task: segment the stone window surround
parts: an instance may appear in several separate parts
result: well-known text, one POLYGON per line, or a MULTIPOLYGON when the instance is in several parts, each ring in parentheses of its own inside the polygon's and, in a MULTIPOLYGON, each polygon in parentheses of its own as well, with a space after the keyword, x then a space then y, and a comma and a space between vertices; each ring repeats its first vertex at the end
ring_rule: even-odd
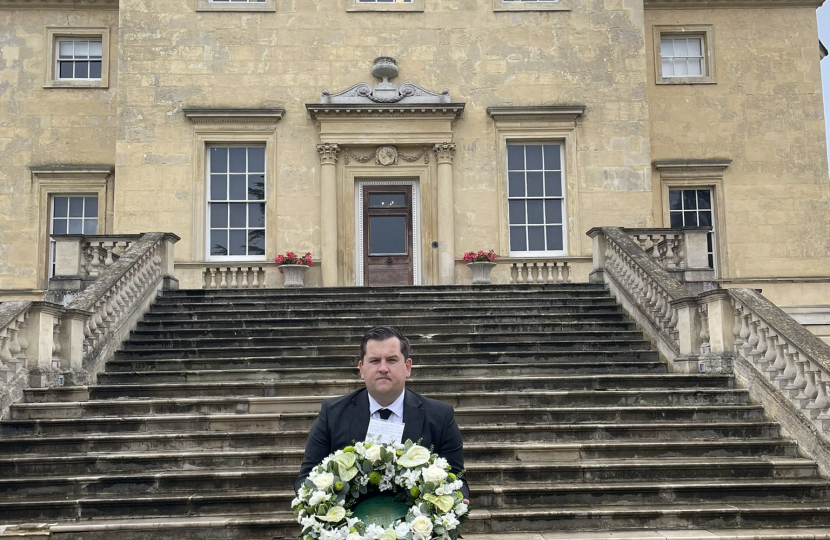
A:
POLYGON ((712 24, 685 24, 681 25, 654 25, 652 31, 654 63, 655 69, 655 82, 659 85, 711 84, 716 84, 716 74, 714 29, 712 24), (663 78, 662 71, 661 39, 664 36, 692 36, 701 37, 703 42, 703 52, 705 75, 696 77, 673 77, 663 78))
POLYGON ((424 12, 425 0, 414 0, 408 3, 360 3, 356 0, 343 0, 345 11, 350 12, 397 12, 401 11, 408 12, 424 12))
MULTIPOLYGON (((282 109, 186 109, 183 114, 194 123, 194 155, 191 187, 193 206, 193 219, 190 261, 194 262, 207 263, 210 259, 207 247, 207 153, 209 146, 225 144, 233 145, 250 144, 265 146, 266 179, 265 193, 277 194, 277 144, 276 125, 286 112, 282 109)), ((277 221, 275 197, 266 198, 266 220, 265 245, 266 253, 263 260, 267 260, 269 255, 269 239, 275 238, 277 221)), ((222 258, 222 262, 236 262, 237 258, 222 258)), ((238 261, 250 262, 250 258, 246 257, 238 261)))
POLYGON ((48 281, 49 263, 49 232, 51 217, 51 197, 63 195, 98 195, 98 234, 112 234, 114 198, 114 165, 57 165, 30 167, 33 182, 38 199, 38 233, 37 274, 40 288, 45 288, 48 281))
POLYGON ((726 227, 723 179, 725 169, 731 164, 732 159, 690 160, 676 159, 678 160, 656 160, 652 163, 659 173, 661 187, 660 192, 663 227, 670 227, 669 189, 710 189, 712 193, 714 214, 713 219, 717 243, 715 247, 715 273, 718 278, 729 277, 727 253, 727 231, 726 227))
MULTIPOLYGON (((579 220, 579 203, 576 126, 578 120, 585 110, 585 106, 517 106, 489 107, 486 112, 494 119, 498 149, 496 165, 497 192, 499 203, 499 245, 494 248, 501 253, 509 253, 509 236, 507 182, 507 147, 509 143, 534 143, 556 142, 563 145, 562 155, 563 159, 564 195, 565 254, 555 257, 577 256, 581 254, 577 252, 582 244, 581 233, 582 229, 579 220)), ((537 258, 543 259, 555 256, 541 251, 537 258)), ((523 259, 530 259, 534 257, 522 256, 523 259)))
POLYGON ((493 11, 499 12, 512 11, 571 11, 570 0, 542 1, 527 1, 505 2, 502 0, 493 0, 493 11))
POLYGON ((44 88, 109 88, 110 57, 110 28, 51 27, 47 27, 45 37, 46 51, 44 88), (102 42, 101 79, 73 80, 62 80, 58 78, 57 69, 57 45, 60 38, 100 38, 102 42))
POLYGON ((210 0, 196 0, 195 11, 200 12, 276 12, 276 0, 266 0, 263 2, 213 2, 210 0))

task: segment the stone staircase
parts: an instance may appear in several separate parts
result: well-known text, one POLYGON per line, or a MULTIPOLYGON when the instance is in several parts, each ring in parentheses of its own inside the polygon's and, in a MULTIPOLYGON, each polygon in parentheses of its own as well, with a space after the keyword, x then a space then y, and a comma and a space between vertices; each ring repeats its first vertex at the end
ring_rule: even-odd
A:
POLYGON ((464 439, 473 511, 467 525, 469 539, 616 538, 830 538, 830 483, 781 431, 728 375, 674 375, 601 285, 573 284, 552 286, 434 287, 370 289, 357 288, 256 291, 181 291, 164 293, 93 386, 31 390, 0 425, 0 535, 73 540, 201 539, 265 539, 297 536, 298 528, 288 507, 308 430, 323 398, 361 387, 355 366, 360 338, 369 326, 394 324, 412 340, 414 365, 410 389, 453 404, 464 439))

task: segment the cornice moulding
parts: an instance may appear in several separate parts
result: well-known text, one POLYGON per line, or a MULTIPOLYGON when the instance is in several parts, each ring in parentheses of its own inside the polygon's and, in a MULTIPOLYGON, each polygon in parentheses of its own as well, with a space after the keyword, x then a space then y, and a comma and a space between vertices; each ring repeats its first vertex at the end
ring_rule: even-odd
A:
POLYGON ((51 178, 84 176, 85 177, 106 177, 114 174, 115 168, 111 165, 45 165, 41 166, 33 166, 29 168, 33 176, 43 179, 51 178))
POLYGON ((317 120, 328 117, 339 117, 350 116, 354 117, 397 116, 401 117, 410 116, 451 116, 458 119, 465 109, 465 103, 457 103, 417 105, 395 104, 378 105, 358 104, 349 105, 337 104, 315 104, 306 104, 307 110, 312 119, 317 120))
POLYGON ((586 108, 584 105, 553 105, 549 106, 496 106, 487 108, 487 114, 496 121, 555 121, 574 122, 583 115, 586 108))
POLYGON ((707 178, 723 178, 724 170, 732 163, 731 159, 723 159, 697 160, 657 160, 653 161, 653 165, 659 172, 662 179, 707 178))
POLYGON ((183 111, 184 115, 194 123, 274 123, 280 121, 286 113, 285 109, 279 108, 255 109, 221 109, 199 108, 185 108, 183 111))
POLYGON ((690 9, 713 8, 793 8, 802 7, 819 8, 824 2, 824 0, 645 0, 645 9, 690 9))
POLYGON ((119 9, 119 0, 0 0, 0 9, 40 9, 53 8, 62 9, 96 9, 115 10, 119 9))

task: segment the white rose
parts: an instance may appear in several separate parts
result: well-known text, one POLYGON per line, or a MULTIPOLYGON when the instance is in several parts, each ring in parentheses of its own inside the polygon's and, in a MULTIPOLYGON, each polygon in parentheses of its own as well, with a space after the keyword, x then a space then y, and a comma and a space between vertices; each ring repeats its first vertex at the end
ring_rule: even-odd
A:
POLYGON ((326 499, 326 494, 322 491, 315 491, 309 501, 309 506, 315 506, 326 499))
POLYGON ((411 528, 414 533, 423 537, 427 537, 431 534, 433 529, 433 525, 431 521, 428 517, 422 515, 415 518, 411 523, 411 528))
POLYGON ((441 483, 446 477, 447 479, 448 473, 444 469, 435 465, 433 465, 425 469, 423 473, 423 477, 426 482, 430 482, 436 484, 441 483))
POLYGON ((376 444, 365 450, 365 458, 369 460, 369 461, 373 463, 378 462, 381 458, 381 446, 376 444))
POLYGON ((312 480, 318 490, 325 490, 332 486, 334 482, 334 475, 331 473, 320 473, 312 480))
POLYGON ((464 503, 462 502, 455 507, 455 513, 460 516, 468 512, 468 506, 464 503))
POLYGON ((354 532, 349 534, 346 538, 346 540, 365 540, 363 536, 356 532, 354 532))

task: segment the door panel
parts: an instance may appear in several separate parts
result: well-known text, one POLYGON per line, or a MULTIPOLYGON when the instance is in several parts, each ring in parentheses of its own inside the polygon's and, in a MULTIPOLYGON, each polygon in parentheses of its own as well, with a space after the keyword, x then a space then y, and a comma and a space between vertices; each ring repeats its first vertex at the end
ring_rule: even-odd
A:
POLYGON ((413 243, 411 186, 364 186, 364 207, 363 218, 364 240, 364 283, 368 286, 413 285, 413 243))

